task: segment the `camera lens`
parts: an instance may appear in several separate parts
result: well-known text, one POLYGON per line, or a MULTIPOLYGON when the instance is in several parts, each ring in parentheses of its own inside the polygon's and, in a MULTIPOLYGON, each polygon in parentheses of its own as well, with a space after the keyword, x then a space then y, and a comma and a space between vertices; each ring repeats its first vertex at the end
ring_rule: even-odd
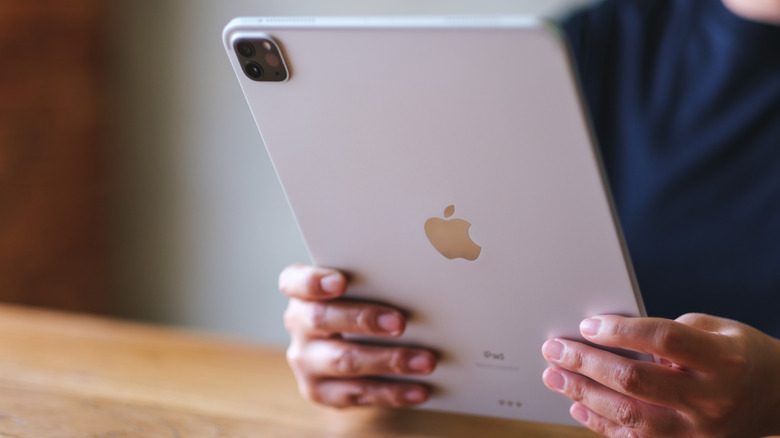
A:
POLYGON ((245 71, 248 76, 253 79, 259 79, 263 75, 263 71, 262 67, 258 64, 254 62, 250 62, 245 65, 245 71))
POLYGON ((237 52, 241 55, 245 57, 250 57, 254 55, 255 51, 254 46, 250 43, 246 41, 239 41, 236 47, 237 52))

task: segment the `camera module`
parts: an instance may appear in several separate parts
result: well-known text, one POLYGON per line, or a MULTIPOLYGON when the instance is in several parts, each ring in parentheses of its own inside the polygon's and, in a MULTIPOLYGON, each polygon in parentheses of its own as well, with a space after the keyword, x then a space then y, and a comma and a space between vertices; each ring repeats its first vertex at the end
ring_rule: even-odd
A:
POLYGON ((262 82, 285 82, 289 77, 289 71, 280 48, 269 36, 261 35, 255 37, 242 37, 234 41, 233 45, 234 51, 240 65, 242 66, 243 72, 247 77, 255 81, 262 82))

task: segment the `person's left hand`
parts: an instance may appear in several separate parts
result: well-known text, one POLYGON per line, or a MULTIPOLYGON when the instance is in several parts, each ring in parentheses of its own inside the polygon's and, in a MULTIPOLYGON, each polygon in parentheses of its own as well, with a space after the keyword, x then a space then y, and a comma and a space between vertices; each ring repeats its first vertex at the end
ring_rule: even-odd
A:
POLYGON ((555 338, 547 341, 542 348, 545 358, 553 365, 544 371, 543 380, 549 388, 575 401, 570 410, 574 419, 595 432, 611 437, 758 437, 780 433, 780 341, 739 322, 700 314, 686 314, 675 321, 655 318, 629 318, 617 316, 599 316, 584 320, 580 327, 582 335, 589 341, 602 346, 619 348, 657 356, 661 362, 648 362, 633 360, 575 341, 555 338))

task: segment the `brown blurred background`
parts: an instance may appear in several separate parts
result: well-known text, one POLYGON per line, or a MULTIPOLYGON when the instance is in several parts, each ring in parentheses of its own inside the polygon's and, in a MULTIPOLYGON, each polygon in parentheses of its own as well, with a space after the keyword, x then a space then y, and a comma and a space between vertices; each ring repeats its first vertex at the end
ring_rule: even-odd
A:
POLYGON ((104 132, 106 100, 103 91, 104 51, 103 4, 100 0, 42 1, 4 0, 0 4, 0 301, 92 311, 107 311, 105 292, 107 281, 107 202, 109 190, 104 132))

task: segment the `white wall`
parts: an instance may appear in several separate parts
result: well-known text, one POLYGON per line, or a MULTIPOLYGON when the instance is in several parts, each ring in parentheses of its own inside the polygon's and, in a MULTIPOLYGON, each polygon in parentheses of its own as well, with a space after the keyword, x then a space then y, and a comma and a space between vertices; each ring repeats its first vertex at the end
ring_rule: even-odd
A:
POLYGON ((487 0, 464 2, 441 0, 368 1, 356 0, 313 1, 309 0, 114 0, 110 44, 113 56, 111 88, 115 106, 113 131, 118 195, 116 204, 117 242, 116 301, 125 316, 258 338, 281 345, 287 341, 280 319, 286 302, 276 289, 277 274, 287 263, 309 260, 220 42, 221 29, 231 17, 243 15, 278 15, 535 13, 550 14, 580 0, 487 0))

